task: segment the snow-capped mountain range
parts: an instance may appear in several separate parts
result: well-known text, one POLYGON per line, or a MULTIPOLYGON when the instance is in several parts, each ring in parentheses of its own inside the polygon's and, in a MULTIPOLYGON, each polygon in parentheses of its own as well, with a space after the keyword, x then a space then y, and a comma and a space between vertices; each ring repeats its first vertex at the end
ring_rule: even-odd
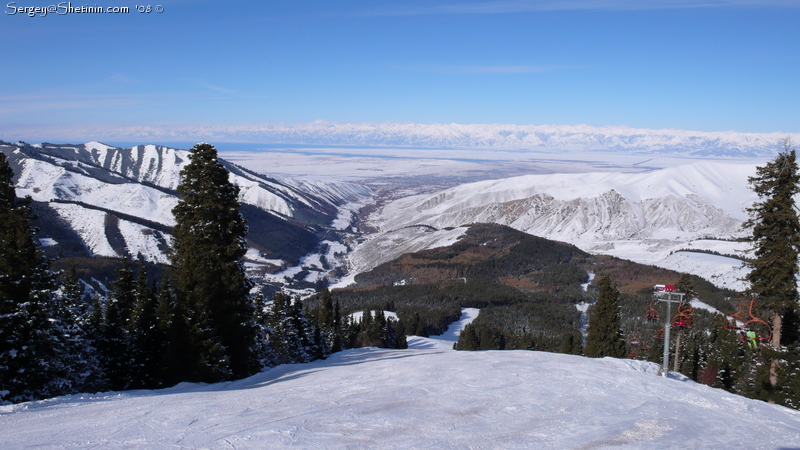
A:
POLYGON ((381 231, 355 249, 351 257, 354 267, 366 270, 393 259, 405 252, 454 241, 462 225, 481 222, 498 223, 545 238, 571 243, 588 252, 608 254, 640 262, 693 272, 727 287, 740 288, 741 260, 717 255, 674 253, 683 249, 709 251, 724 255, 738 255, 747 250, 746 244, 735 240, 747 233, 741 228, 747 217, 746 208, 758 199, 748 187, 747 177, 755 174, 755 165, 702 161, 687 165, 642 173, 604 172, 577 174, 532 175, 464 184, 438 193, 405 197, 389 203, 371 218, 372 224, 381 231), (716 258, 715 264, 698 266, 698 259, 716 258))
MULTIPOLYGON (((488 222, 503 224, 542 237, 571 243, 591 253, 606 254, 703 276, 718 285, 743 290, 741 279, 745 272, 740 259, 725 256, 746 254, 747 244, 736 240, 748 232, 742 229, 747 207, 757 200, 746 180, 756 172, 753 160, 701 158, 690 164, 657 170, 533 175, 469 183, 433 193, 397 198, 363 219, 379 232, 366 234, 348 256, 350 277, 406 253, 454 243, 469 223, 488 222)), ((9 156, 17 176, 17 193, 46 204, 75 232, 92 255, 119 256, 124 249, 131 255, 141 254, 151 261, 165 262, 180 171, 189 160, 187 151, 152 145, 119 148, 92 142, 83 145, 5 144, 0 147, 9 156)), ((339 264, 352 245, 329 233, 354 231, 349 227, 359 207, 371 201, 372 190, 361 184, 347 182, 280 179, 267 177, 221 159, 231 173, 231 180, 240 187, 244 211, 262 216, 250 218, 251 229, 269 229, 269 233, 251 233, 250 262, 275 266, 263 274, 264 280, 278 285, 288 278, 315 284, 339 264), (292 248, 283 252, 275 246, 292 248)))
MULTIPOLYGON (((316 121, 303 124, 277 124, 207 125, 173 124, 128 127, 76 126, 60 129, 37 130, 35 134, 44 134, 71 139, 79 136, 91 139, 101 135, 106 141, 152 141, 171 142, 202 139, 212 142, 235 142, 328 145, 412 147, 432 148, 473 148, 521 150, 590 150, 680 154, 696 156, 757 156, 774 155, 778 148, 777 143, 786 136, 800 143, 800 133, 746 133, 733 131, 705 132, 670 129, 657 130, 632 128, 625 126, 551 125, 374 123, 338 123, 316 121)), ((31 130, 5 130, 7 135, 32 134, 31 130)))
MULTIPOLYGON (((150 261, 167 262, 166 251, 169 244, 169 232, 174 223, 171 211, 178 201, 177 188, 180 182, 180 171, 190 160, 188 151, 153 145, 144 145, 127 148, 112 147, 98 142, 90 142, 82 145, 22 144, 0 144, 0 150, 7 154, 15 172, 17 196, 30 196, 35 201, 44 203, 56 213, 58 217, 79 235, 90 254, 102 256, 121 256, 120 249, 110 238, 111 233, 121 235, 126 252, 134 256, 140 254, 150 261)), ((314 241, 295 246, 314 248, 318 242, 314 236, 329 228, 339 215, 339 208, 349 202, 367 199, 372 193, 362 185, 341 182, 293 185, 260 175, 221 159, 221 163, 229 170, 231 182, 239 186, 241 204, 251 206, 248 211, 251 227, 267 225, 272 231, 296 229, 314 241)), ((258 235, 251 235, 251 244, 270 255, 269 242, 259 242, 258 235)), ((268 259, 280 267, 285 256, 280 254, 268 259)), ((248 253, 258 260, 260 251, 248 253)), ((290 255, 297 260, 307 253, 290 255)))

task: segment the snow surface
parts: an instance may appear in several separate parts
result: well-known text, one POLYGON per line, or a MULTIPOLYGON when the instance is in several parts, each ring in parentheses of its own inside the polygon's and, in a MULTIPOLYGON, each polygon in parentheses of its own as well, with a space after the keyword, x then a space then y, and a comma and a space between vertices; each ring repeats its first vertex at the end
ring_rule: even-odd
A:
MULTIPOLYGON (((359 311, 348 315, 351 319, 357 322, 361 322, 363 317, 364 311, 359 311)), ((398 317, 396 312, 384 310, 383 313, 386 318, 390 317, 398 321, 398 317)), ((375 313, 373 310, 372 315, 374 318, 375 313)))
POLYGON ((39 241, 41 246, 43 247, 47 247, 57 245, 58 243, 57 241, 51 238, 40 238, 39 241))
POLYGON ((183 448, 238 449, 291 448, 323 449, 336 448, 441 448, 574 449, 601 448, 642 449, 796 448, 800 440, 800 412, 735 395, 682 379, 666 379, 657 375, 657 364, 608 358, 594 359, 568 355, 527 351, 489 351, 459 352, 437 348, 412 348, 405 350, 366 348, 345 351, 312 363, 279 366, 243 380, 208 385, 183 383, 167 390, 84 394, 0 407, 0 447, 61 449, 82 448, 183 448))
POLYGON ((710 305, 702 301, 697 299, 693 299, 691 302, 692 307, 695 308, 699 309, 703 309, 716 314, 723 314, 722 312, 710 305))

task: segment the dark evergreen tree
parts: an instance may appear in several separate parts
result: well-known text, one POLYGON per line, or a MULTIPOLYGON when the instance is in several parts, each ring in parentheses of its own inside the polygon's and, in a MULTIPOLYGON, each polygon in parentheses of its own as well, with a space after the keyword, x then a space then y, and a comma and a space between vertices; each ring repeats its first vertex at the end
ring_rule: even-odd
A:
POLYGON ((130 336, 130 332, 133 326, 132 314, 136 299, 133 270, 129 258, 123 258, 121 267, 116 270, 117 279, 112 283, 110 295, 107 301, 103 323, 101 324, 102 336, 99 345, 100 356, 106 376, 112 390, 120 390, 128 388, 131 382, 131 366, 133 357, 130 336))
MULTIPOLYGON (((800 250, 800 224, 794 198, 800 191, 800 177, 796 160, 796 151, 791 148, 791 142, 788 138, 783 141, 784 150, 773 161, 757 169, 756 176, 747 179, 760 200, 747 210, 752 218, 745 224, 753 227, 754 258, 748 262, 753 270, 746 276, 751 285, 750 292, 758 297, 761 310, 772 316, 772 349, 765 351, 765 356, 769 358, 768 388, 757 390, 766 392, 755 396, 775 401, 777 396, 789 398, 777 382, 788 377, 780 375, 781 361, 794 360, 800 348, 798 323, 794 320, 784 320, 784 318, 795 318, 798 307, 797 275, 800 270, 798 266, 798 254, 800 250)), ((754 383, 763 383, 762 377, 754 383)))
POLYGON ((64 356, 64 363, 68 371, 65 376, 70 382, 73 391, 79 391, 83 392, 101 390, 104 386, 104 377, 92 331, 92 313, 90 299, 84 295, 83 286, 77 275, 76 267, 73 263, 64 274, 64 279, 60 290, 61 294, 57 301, 52 303, 53 307, 51 315, 53 323, 59 326, 66 345, 66 350, 64 356))
POLYGON ((265 304, 263 295, 260 291, 254 298, 254 312, 253 319, 257 327, 257 338, 256 351, 262 367, 270 367, 279 364, 277 356, 270 346, 269 338, 270 334, 269 321, 269 314, 267 306, 265 304))
POLYGON ((88 342, 90 342, 94 350, 98 366, 98 377, 92 390, 99 391, 110 389, 107 376, 104 371, 105 365, 102 350, 102 346, 104 342, 104 311, 101 297, 95 293, 91 298, 86 300, 91 302, 91 307, 89 312, 85 331, 88 342))
POLYGON ((334 308, 330 291, 328 288, 324 288, 321 292, 321 308, 319 312, 318 319, 320 326, 326 329, 334 329, 334 308))
POLYGON ((620 328, 619 293, 616 286, 612 285, 609 275, 604 275, 598 283, 598 297, 596 303, 592 306, 591 315, 588 326, 588 331, 584 353, 587 357, 603 357, 607 356, 619 358, 625 357, 626 353, 624 336, 620 328))
POLYGON ((156 288, 148 285, 146 268, 143 260, 140 260, 139 269, 136 285, 136 302, 133 314, 133 326, 130 332, 131 354, 131 388, 143 388, 150 389, 159 387, 161 379, 160 355, 164 339, 157 321, 157 315, 158 301, 156 288))
POLYGON ((306 327, 302 315, 302 308, 293 303, 290 297, 282 293, 277 293, 274 298, 268 321, 271 332, 269 342, 271 348, 275 353, 278 364, 310 362, 313 358, 308 352, 309 339, 306 335, 306 327))
POLYGON ((676 288, 677 292, 685 293, 684 301, 689 302, 693 299, 697 298, 697 293, 694 288, 694 286, 691 275, 687 273, 681 273, 678 283, 676 284, 676 288))
POLYGON ((454 349, 459 350, 468 350, 466 351, 478 350, 480 346, 479 338, 475 330, 476 327, 471 324, 467 324, 464 328, 459 335, 459 338, 456 344, 454 344, 454 349))
POLYGON ((160 386, 171 386, 183 380, 184 368, 189 366, 194 359, 183 350, 189 347, 186 343, 188 332, 188 326, 185 320, 186 315, 181 312, 169 281, 170 277, 166 274, 162 279, 158 289, 157 298, 156 321, 159 334, 163 339, 159 354, 160 360, 159 382, 160 386))
POLYGON ((15 402, 47 397, 70 392, 72 388, 70 381, 65 375, 68 369, 63 360, 66 350, 65 339, 67 334, 52 316, 54 279, 49 270, 49 262, 38 248, 33 236, 35 231, 31 223, 34 218, 30 206, 30 198, 17 199, 13 181, 13 173, 4 154, 0 152, 0 402, 9 401, 15 402))
POLYGON ((174 271, 174 286, 179 306, 189 328, 184 350, 190 359, 182 370, 185 380, 210 382, 247 376, 261 369, 257 351, 257 328, 253 321, 252 305, 249 293, 252 283, 247 279, 241 258, 246 254, 245 236, 248 231, 238 203, 239 188, 229 181, 227 170, 218 162, 216 149, 210 144, 198 144, 191 149, 191 163, 185 166, 181 173, 182 179, 178 189, 181 199, 173 211, 175 221, 172 260, 174 271))
POLYGON ((340 351, 344 349, 344 345, 345 339, 343 335, 343 331, 341 313, 339 301, 337 300, 334 305, 333 324, 333 337, 330 344, 332 352, 336 352, 340 351))
MULTIPOLYGON (((773 160, 762 167, 757 167, 757 175, 748 179, 752 189, 758 196, 760 200, 747 210, 752 218, 745 224, 753 227, 754 258, 748 262, 753 269, 746 278, 751 284, 751 292, 759 297, 759 301, 772 315, 776 335, 775 344, 780 345, 782 318, 788 311, 796 308, 798 296, 796 277, 798 273, 798 253, 800 249, 800 223, 798 219, 794 196, 800 192, 800 175, 798 169, 795 150, 790 148, 791 143, 788 139, 784 141, 784 151, 773 160)), ((796 329, 789 334, 796 337, 796 329)))

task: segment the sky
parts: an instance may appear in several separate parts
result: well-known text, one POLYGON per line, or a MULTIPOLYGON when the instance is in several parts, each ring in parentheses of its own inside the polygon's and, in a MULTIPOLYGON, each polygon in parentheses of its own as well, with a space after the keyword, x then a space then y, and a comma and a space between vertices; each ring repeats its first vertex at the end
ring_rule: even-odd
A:
POLYGON ((755 132, 800 132, 800 0, 625 0, 363 1, 345 0, 243 1, 163 0, 148 12, 137 13, 134 3, 106 0, 90 3, 72 2, 72 7, 130 7, 130 13, 28 15, 16 8, 48 6, 54 0, 22 0, 6 4, 0 19, 3 65, 0 75, 0 140, 42 141, 72 126, 95 127, 100 137, 104 128, 175 124, 194 126, 278 123, 299 124, 321 120, 339 123, 495 123, 529 125, 623 125, 636 128, 755 132))

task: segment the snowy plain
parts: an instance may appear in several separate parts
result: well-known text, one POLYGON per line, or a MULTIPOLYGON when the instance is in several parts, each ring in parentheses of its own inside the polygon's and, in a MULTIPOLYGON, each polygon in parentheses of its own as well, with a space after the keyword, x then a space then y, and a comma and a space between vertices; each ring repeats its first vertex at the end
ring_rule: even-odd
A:
POLYGON ((643 449, 720 449, 725 448, 788 449, 800 446, 800 411, 748 399, 689 381, 676 373, 664 379, 655 363, 608 358, 598 359, 530 351, 492 351, 456 352, 449 347, 460 329, 478 313, 465 310, 461 320, 438 338, 409 337, 409 350, 367 348, 348 350, 313 363, 278 366, 242 380, 208 385, 187 383, 157 391, 135 391, 82 394, 0 407, 0 448, 90 449, 109 448, 197 449, 334 448, 430 448, 577 449, 600 448, 643 449))

